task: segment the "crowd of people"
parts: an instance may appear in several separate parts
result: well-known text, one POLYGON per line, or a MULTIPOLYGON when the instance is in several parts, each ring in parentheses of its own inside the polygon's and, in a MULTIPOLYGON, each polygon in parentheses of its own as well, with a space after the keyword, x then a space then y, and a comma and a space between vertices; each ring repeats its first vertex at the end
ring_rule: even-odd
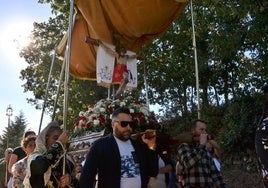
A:
POLYGON ((62 130, 56 121, 49 123, 37 136, 32 130, 25 133, 21 142, 21 146, 14 149, 7 148, 5 152, 5 157, 0 164, 0 188, 42 188, 56 188, 60 187, 87 188, 161 188, 224 188, 225 184, 220 173, 220 146, 206 133, 206 125, 204 121, 198 120, 191 122, 189 134, 192 134, 192 142, 181 142, 172 158, 167 147, 159 147, 158 134, 156 131, 150 131, 150 134, 142 134, 140 139, 133 139, 132 134, 134 130, 134 124, 129 109, 124 107, 120 107, 113 112, 111 120, 112 131, 110 134, 100 138, 91 145, 87 154, 83 162, 78 161, 68 154, 66 146, 69 140, 68 132, 62 130))

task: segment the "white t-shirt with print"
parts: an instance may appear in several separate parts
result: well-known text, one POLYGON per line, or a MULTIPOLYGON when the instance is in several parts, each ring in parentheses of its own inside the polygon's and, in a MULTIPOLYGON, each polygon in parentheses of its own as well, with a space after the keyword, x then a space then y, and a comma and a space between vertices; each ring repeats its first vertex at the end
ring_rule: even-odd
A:
POLYGON ((121 163, 121 179, 120 188, 136 188, 141 187, 141 183, 140 170, 138 164, 134 161, 136 161, 135 156, 135 151, 132 145, 130 140, 126 141, 119 140, 119 139, 115 137, 120 153, 121 163))

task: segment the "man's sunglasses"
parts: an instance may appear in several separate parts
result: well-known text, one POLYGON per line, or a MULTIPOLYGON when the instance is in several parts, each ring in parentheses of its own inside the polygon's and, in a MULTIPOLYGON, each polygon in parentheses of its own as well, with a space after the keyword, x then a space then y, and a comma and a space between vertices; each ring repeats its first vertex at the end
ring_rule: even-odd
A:
POLYGON ((135 125, 136 124, 132 121, 117 121, 121 126, 122 127, 127 127, 129 124, 130 128, 133 128, 135 125))

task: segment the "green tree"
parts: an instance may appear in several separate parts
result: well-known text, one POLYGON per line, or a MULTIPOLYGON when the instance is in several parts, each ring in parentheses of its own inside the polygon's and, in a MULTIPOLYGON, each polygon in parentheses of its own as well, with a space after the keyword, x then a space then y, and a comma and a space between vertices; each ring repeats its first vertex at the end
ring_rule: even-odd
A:
MULTIPOLYGON (((238 122, 229 117, 228 113, 242 115, 238 105, 246 102, 249 96, 253 98, 252 102, 256 99, 254 93, 259 93, 261 87, 267 79, 268 71, 267 57, 268 51, 267 45, 268 21, 267 1, 241 0, 230 1, 206 0, 202 1, 194 1, 194 15, 197 53, 198 57, 201 113, 203 118, 212 124, 215 132, 227 126, 231 130, 240 129, 244 127, 236 127, 238 122), (224 117, 228 120, 223 121, 224 117)), ((144 92, 146 89, 143 82, 144 73, 143 69, 146 68, 146 78, 148 82, 150 104, 159 104, 162 108, 161 122, 178 119, 172 126, 186 126, 189 120, 197 117, 197 98, 196 91, 194 57, 192 43, 192 30, 190 10, 188 6, 184 12, 170 27, 164 34, 142 49, 144 60, 138 65, 139 73, 139 87, 134 96, 145 98, 144 92)), ((62 37, 68 26, 68 2, 59 7, 60 1, 39 1, 43 3, 50 3, 55 17, 49 19, 47 23, 34 23, 33 39, 31 45, 22 51, 21 56, 25 58, 29 66, 21 72, 21 79, 25 81, 23 86, 26 92, 33 92, 34 98, 27 100, 39 109, 43 103, 47 77, 54 48, 62 37)), ((95 82, 83 81, 71 77, 69 86, 70 90, 68 115, 69 126, 71 126, 79 111, 85 109, 88 103, 92 103, 101 98, 106 98, 106 90, 97 87, 95 82)), ((48 97, 47 110, 51 113, 59 84, 60 66, 60 60, 56 59, 56 67, 54 71, 48 97)), ((57 109, 57 119, 62 120, 63 89, 61 85, 61 91, 57 109)), ((259 115, 258 111, 250 112, 244 109, 245 117, 254 114, 253 120, 259 115)), ((251 135, 255 127, 250 125, 250 130, 246 128, 243 134, 251 135)), ((243 117, 238 124, 247 125, 256 121, 249 122, 243 117)), ((231 135, 232 142, 238 135, 238 131, 231 135)))
POLYGON ((260 117, 262 109, 261 97, 258 93, 253 96, 245 96, 235 100, 229 106, 225 113, 224 117, 224 121, 225 127, 221 131, 220 137, 222 142, 221 144, 226 152, 232 153, 244 151, 248 149, 254 150, 254 143, 255 131, 257 127, 260 117))
POLYGON ((27 121, 25 117, 24 118, 24 113, 21 111, 18 116, 15 116, 15 121, 10 120, 10 125, 6 127, 5 128, 2 135, 0 137, 0 151, 1 155, 0 158, 3 157, 3 154, 6 148, 8 143, 8 147, 13 148, 13 149, 18 146, 19 146, 27 125, 27 121))
MULTIPOLYGON (((28 67, 22 70, 20 78, 25 81, 23 85, 24 88, 24 92, 32 92, 35 98, 29 98, 27 99, 30 104, 35 105, 36 109, 41 109, 44 104, 45 95, 51 63, 55 47, 60 41, 63 35, 63 31, 67 31, 66 24, 66 19, 62 13, 52 18, 50 18, 47 23, 34 23, 34 29, 32 32, 32 41, 29 46, 25 47, 20 54, 28 64, 28 67)), ((96 102, 98 99, 107 97, 107 90, 97 86, 96 82, 85 80, 80 80, 70 76, 70 79, 68 85, 69 89, 68 112, 68 117, 67 128, 72 128, 73 123, 81 110, 85 110, 87 108, 87 104, 96 102)), ((55 64, 52 70, 51 78, 51 82, 48 88, 48 92, 47 103, 45 104, 46 112, 52 114, 53 109, 57 94, 58 88, 59 86, 59 95, 55 110, 56 114, 56 120, 62 122, 63 118, 63 100, 64 88, 63 84, 60 85, 61 60, 57 57, 55 60, 55 64)))
MULTIPOLYGON (((259 117, 261 112, 261 103, 253 102, 258 100, 254 92, 259 93, 261 88, 267 79, 267 34, 268 29, 267 24, 267 2, 261 1, 194 1, 194 14, 199 72, 200 94, 201 110, 202 118, 208 122, 211 133, 218 136, 222 134, 221 139, 222 143, 227 143, 223 148, 233 151, 246 149, 244 146, 248 144, 249 148, 253 148, 254 144, 254 134, 256 127, 256 121, 259 117), (253 105, 253 109, 249 110, 253 105), (245 136, 246 140, 242 140, 245 136)), ((157 103, 162 106, 164 117, 161 119, 168 121, 173 119, 176 121, 171 121, 172 126, 177 127, 177 133, 181 130, 185 130, 190 119, 197 118, 197 100, 196 95, 194 62, 192 46, 192 36, 190 12, 189 6, 176 22, 162 36, 157 39, 150 45, 145 48, 145 61, 149 86, 149 97, 151 104, 157 103)))
MULTIPOLYGON (((267 55, 266 35, 267 30, 263 20, 267 20, 267 10, 260 12, 258 4, 252 1, 221 1, 195 1, 194 6, 195 30, 197 47, 201 101, 202 108, 207 108, 211 106, 218 107, 225 103, 228 103, 230 99, 246 94, 252 87, 260 88, 267 78, 267 65, 266 61, 267 55), (254 39, 254 34, 257 30, 259 32, 254 39)), ((169 115, 174 114, 187 114, 188 111, 195 112, 196 107, 195 76, 194 61, 192 47, 192 36, 190 12, 189 7, 180 18, 171 26, 169 30, 147 47, 148 53, 146 59, 147 72, 151 92, 149 92, 151 103, 158 103, 164 107, 169 115)))

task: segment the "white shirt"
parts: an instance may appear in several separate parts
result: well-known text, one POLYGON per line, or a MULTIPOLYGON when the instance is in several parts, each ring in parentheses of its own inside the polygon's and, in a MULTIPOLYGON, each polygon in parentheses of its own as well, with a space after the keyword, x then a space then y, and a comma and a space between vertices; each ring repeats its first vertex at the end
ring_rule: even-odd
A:
POLYGON ((213 158, 213 161, 218 171, 220 171, 221 167, 221 165, 219 161, 215 158, 213 158))
POLYGON ((119 140, 119 139, 115 137, 115 139, 117 143, 119 149, 121 161, 121 179, 120 188, 134 188, 141 187, 141 183, 140 170, 135 158, 135 151, 130 141, 131 140, 125 141, 119 140))

